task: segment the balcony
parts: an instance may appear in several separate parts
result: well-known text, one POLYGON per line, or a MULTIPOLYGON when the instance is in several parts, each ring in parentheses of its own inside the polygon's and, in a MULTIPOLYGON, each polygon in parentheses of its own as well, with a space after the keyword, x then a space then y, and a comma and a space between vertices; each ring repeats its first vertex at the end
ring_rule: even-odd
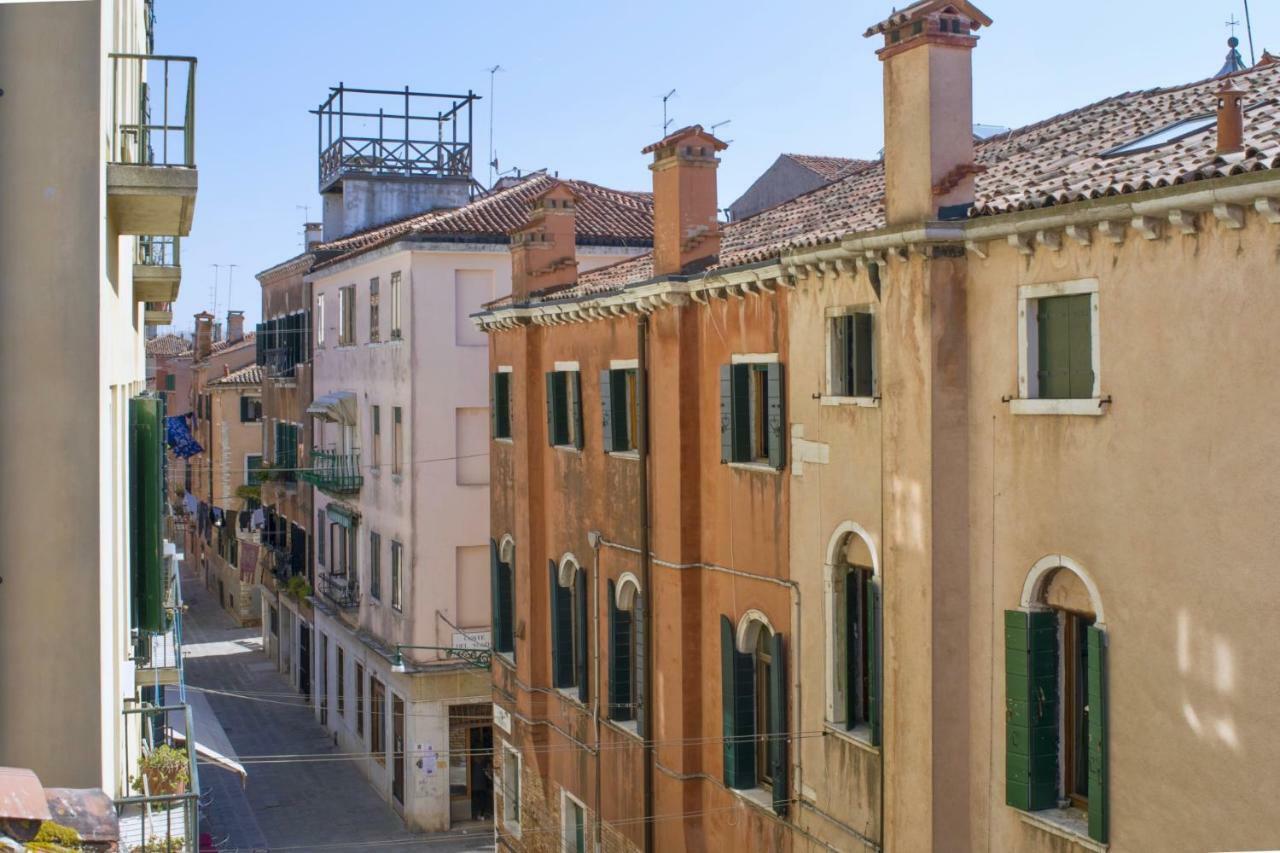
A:
POLYGON ((138 302, 168 304, 177 299, 181 278, 179 238, 169 236, 142 236, 137 239, 133 266, 134 298, 138 302))
POLYGON ((297 359, 297 349, 290 347, 270 348, 264 351, 264 366, 269 377, 289 379, 294 378, 297 359))
POLYGON ((198 180, 194 156, 195 57, 136 54, 112 54, 112 121, 107 177, 109 213, 120 234, 185 236, 190 233, 198 180))
POLYGON ((144 308, 144 325, 154 326, 171 325, 173 320, 172 302, 146 302, 144 308))
POLYGON ((164 542, 165 578, 163 605, 165 617, 158 628, 138 630, 134 638, 134 658, 137 686, 142 687, 159 687, 184 684, 182 655, 182 604, 181 583, 176 546, 172 543, 164 542))
POLYGON ((325 492, 332 494, 348 494, 358 492, 363 483, 358 452, 346 453, 316 449, 312 451, 310 467, 302 471, 302 479, 325 492))
POLYGON ((348 610, 357 609, 359 605, 359 593, 356 579, 347 575, 333 575, 325 573, 316 575, 317 585, 317 590, 325 599, 341 609, 348 610))
POLYGON ((121 850, 192 851, 199 849, 199 785, 192 711, 185 703, 168 705, 127 707, 123 712, 126 720, 125 761, 126 789, 135 794, 118 798, 115 803, 119 821, 119 842, 121 850), (154 756, 170 754, 169 750, 177 750, 180 762, 185 753, 185 767, 164 781, 156 771, 144 772, 154 756))

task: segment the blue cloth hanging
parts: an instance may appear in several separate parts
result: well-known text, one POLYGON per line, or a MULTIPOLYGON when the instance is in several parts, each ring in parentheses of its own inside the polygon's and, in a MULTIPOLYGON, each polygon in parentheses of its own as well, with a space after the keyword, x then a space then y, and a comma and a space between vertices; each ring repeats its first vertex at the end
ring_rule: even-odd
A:
POLYGON ((202 446, 192 436, 185 414, 165 417, 166 441, 169 447, 177 457, 185 459, 203 452, 202 446))

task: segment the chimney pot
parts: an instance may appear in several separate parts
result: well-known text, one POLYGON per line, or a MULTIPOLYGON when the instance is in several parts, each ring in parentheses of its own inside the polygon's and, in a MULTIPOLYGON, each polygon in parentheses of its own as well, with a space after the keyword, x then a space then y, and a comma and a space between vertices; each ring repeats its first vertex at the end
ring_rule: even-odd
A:
POLYGON ((194 359, 197 363, 207 359, 211 354, 213 339, 213 315, 208 312, 203 311, 195 315, 195 326, 194 359))
POLYGON ((576 207, 580 199, 569 185, 554 179, 552 185, 529 202, 530 214, 524 225, 511 233, 509 249, 512 262, 512 299, 517 302, 525 301, 535 293, 572 285, 577 280, 576 237, 576 207))
POLYGON ((728 145, 696 124, 678 130, 661 140, 644 148, 642 153, 652 153, 654 212, 654 273, 659 276, 692 273, 704 268, 719 256, 721 234, 719 224, 716 173, 719 162, 716 152, 726 149, 728 145))
POLYGON ((1217 154, 1222 155, 1235 154, 1243 151, 1243 98, 1245 93, 1230 82, 1225 82, 1223 88, 1217 92, 1217 154))
POLYGON ((228 310, 226 324, 227 334, 227 343, 233 344, 244 340, 244 312, 241 310, 228 310))

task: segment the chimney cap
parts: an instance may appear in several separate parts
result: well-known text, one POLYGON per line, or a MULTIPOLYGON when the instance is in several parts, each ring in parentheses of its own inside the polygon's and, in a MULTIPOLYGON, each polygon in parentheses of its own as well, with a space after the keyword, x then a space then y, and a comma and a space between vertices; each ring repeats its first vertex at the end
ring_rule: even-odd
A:
POLYGON ((878 34, 886 34, 890 31, 937 13, 954 14, 962 15, 970 19, 970 29, 975 31, 983 26, 990 27, 993 22, 991 18, 971 3, 961 0, 919 0, 901 10, 896 10, 886 19, 868 28, 863 37, 872 37, 878 34))
POLYGON ((206 310, 205 310, 193 315, 198 319, 206 319, 211 321, 214 317, 214 315, 206 310))
POLYGON ((726 149, 728 144, 707 131, 699 124, 694 124, 676 130, 662 139, 643 148, 641 154, 653 153, 657 150, 688 138, 698 137, 707 140, 717 151, 726 149))

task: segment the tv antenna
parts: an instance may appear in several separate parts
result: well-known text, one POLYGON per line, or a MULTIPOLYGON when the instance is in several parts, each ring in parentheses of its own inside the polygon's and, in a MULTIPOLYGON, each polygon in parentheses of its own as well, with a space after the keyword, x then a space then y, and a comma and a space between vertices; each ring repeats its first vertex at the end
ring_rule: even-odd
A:
POLYGON ((228 301, 227 306, 228 310, 232 310, 232 294, 234 270, 238 265, 234 264, 228 264, 229 272, 228 295, 228 301))
MULTIPOLYGON (((733 120, 729 119, 710 125, 710 131, 713 137, 716 133, 717 128, 727 125, 733 120)), ((732 140, 722 140, 726 143, 732 142, 732 140)))
POLYGON ((488 185, 492 187, 495 171, 497 167, 497 158, 494 146, 494 126, 495 84, 496 74, 505 71, 500 64, 496 64, 488 69, 490 76, 489 132, 489 174, 488 185))
POLYGON ((1257 60, 1254 50, 1254 44, 1251 25, 1251 20, 1248 0, 1243 0, 1245 15, 1246 30, 1250 48, 1251 60, 1251 64, 1256 64, 1257 60))
POLYGON ((674 87, 669 92, 662 96, 663 112, 663 137, 667 135, 668 129, 671 121, 668 117, 668 101, 676 95, 677 91, 674 87))
POLYGON ((211 312, 216 318, 217 312, 217 297, 218 279, 220 264, 214 263, 210 264, 214 270, 214 277, 211 289, 211 303, 212 305, 211 312))

